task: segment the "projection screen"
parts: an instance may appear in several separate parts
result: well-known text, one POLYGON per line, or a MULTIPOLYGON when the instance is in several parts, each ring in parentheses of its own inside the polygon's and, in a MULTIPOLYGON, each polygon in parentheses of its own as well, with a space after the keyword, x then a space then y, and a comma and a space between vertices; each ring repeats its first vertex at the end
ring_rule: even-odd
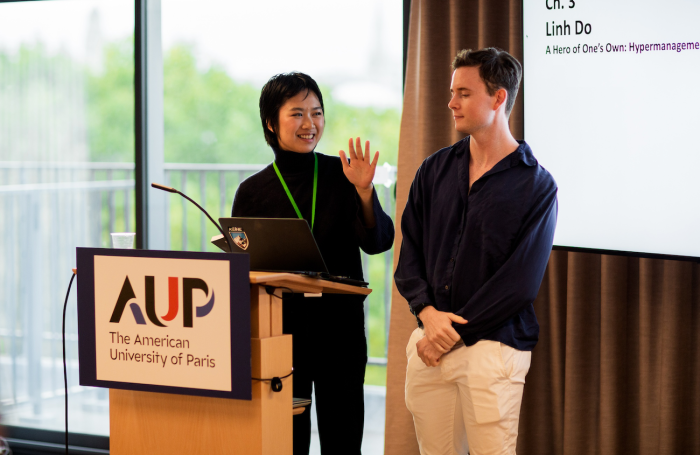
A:
POLYGON ((554 245, 570 249, 590 249, 644 256, 682 256, 688 259, 700 258, 700 67, 700 2, 677 0, 606 1, 602 0, 523 0, 524 77, 523 82, 525 138, 540 163, 551 172, 559 186, 559 215, 554 245))

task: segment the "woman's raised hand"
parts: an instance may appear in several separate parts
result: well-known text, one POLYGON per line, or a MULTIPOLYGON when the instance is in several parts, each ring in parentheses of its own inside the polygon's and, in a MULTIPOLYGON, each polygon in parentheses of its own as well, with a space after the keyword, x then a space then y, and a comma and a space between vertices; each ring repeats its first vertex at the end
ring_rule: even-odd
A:
POLYGON ((378 161, 379 151, 375 152, 374 158, 370 163, 370 141, 365 141, 365 151, 363 156, 361 144, 361 139, 357 136, 354 146, 352 137, 349 140, 349 153, 350 161, 348 162, 345 152, 341 149, 339 152, 344 173, 347 179, 358 189, 363 190, 370 188, 375 174, 376 166, 378 161))

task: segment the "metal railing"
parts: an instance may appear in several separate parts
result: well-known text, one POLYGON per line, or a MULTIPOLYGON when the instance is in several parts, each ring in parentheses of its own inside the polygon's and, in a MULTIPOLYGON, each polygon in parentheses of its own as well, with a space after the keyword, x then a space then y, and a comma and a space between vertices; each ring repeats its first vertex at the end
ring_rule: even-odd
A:
MULTIPOLYGON (((109 232, 134 230, 134 163, 0 162, 0 300, 0 405, 32 405, 34 415, 41 415, 42 400, 63 395, 60 341, 62 307, 67 270, 74 264, 76 246, 109 247, 109 232)), ((262 169, 264 165, 202 164, 165 163, 166 183, 184 191, 209 209, 215 205, 223 216, 228 216, 236 187, 243 179, 262 169)), ((365 329, 372 354, 369 365, 385 365, 391 295, 393 251, 371 258, 362 253, 363 269, 375 291, 365 303, 365 329), (384 316, 371 318, 370 313, 384 316), (376 329, 379 322, 384 330, 376 329)), ((183 201, 168 198, 167 242, 173 250, 186 249, 200 251, 214 250, 205 234, 208 228, 206 218, 183 201)), ((74 291, 68 314, 67 341, 71 390, 78 390, 77 359, 77 318, 74 291)), ((395 168, 385 164, 377 169, 375 188, 385 211, 393 217, 395 168)))

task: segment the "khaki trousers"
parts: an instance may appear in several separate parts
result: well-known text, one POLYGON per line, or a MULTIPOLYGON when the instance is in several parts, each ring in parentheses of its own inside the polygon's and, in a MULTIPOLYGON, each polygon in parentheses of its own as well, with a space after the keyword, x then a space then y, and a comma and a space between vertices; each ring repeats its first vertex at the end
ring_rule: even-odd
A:
POLYGON ((421 455, 515 455, 519 416, 525 378, 530 366, 531 352, 520 351, 498 342, 483 339, 471 347, 459 343, 448 353, 442 356, 437 367, 427 367, 417 355, 416 343, 425 336, 423 330, 419 328, 413 332, 406 350, 408 361, 405 390, 406 404, 413 417, 421 455))

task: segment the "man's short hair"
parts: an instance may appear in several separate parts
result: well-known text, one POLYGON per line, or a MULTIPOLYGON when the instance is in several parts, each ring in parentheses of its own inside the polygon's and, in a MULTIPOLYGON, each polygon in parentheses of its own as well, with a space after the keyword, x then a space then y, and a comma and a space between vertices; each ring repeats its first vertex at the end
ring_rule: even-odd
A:
POLYGON ((283 73, 272 76, 262 88, 259 103, 260 116, 267 144, 275 148, 279 148, 277 136, 277 132, 279 124, 279 111, 286 101, 303 91, 306 91, 307 97, 310 91, 316 95, 321 105, 321 109, 324 110, 323 100, 321 92, 316 82, 309 76, 300 72, 291 72, 289 73, 283 73), (271 126, 274 131, 268 130, 268 124, 271 126))
POLYGON ((517 95, 522 76, 522 67, 518 60, 505 51, 497 48, 490 47, 475 51, 468 49, 464 49, 459 52, 452 63, 452 67, 453 71, 461 67, 478 67, 480 76, 486 86, 488 94, 492 96, 501 88, 505 89, 507 93, 506 110, 506 117, 510 115, 517 95))

